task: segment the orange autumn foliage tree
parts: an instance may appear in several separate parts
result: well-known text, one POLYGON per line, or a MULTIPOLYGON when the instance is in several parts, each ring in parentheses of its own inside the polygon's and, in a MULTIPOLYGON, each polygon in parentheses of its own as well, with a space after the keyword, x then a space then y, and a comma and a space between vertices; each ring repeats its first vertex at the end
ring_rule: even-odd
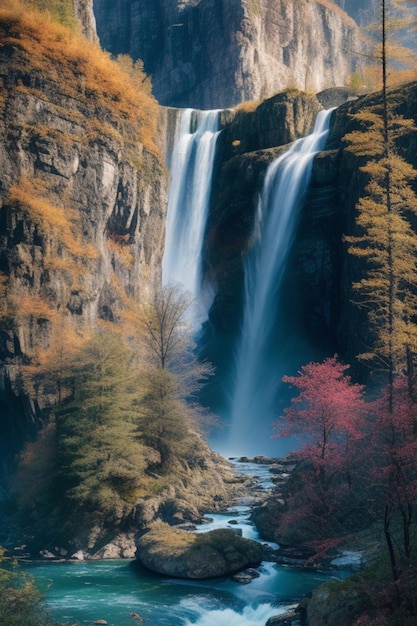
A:
MULTIPOLYGON (((395 101, 388 91, 389 75, 389 57, 388 0, 382 0, 381 43, 381 77, 382 89, 380 101, 362 110, 354 116, 360 128, 346 135, 347 150, 367 161, 360 169, 368 176, 368 183, 357 205, 357 234, 346 237, 351 255, 363 260, 363 277, 352 285, 358 295, 359 305, 367 310, 370 327, 370 342, 367 350, 358 356, 386 373, 387 384, 383 402, 388 423, 396 423, 404 413, 402 401, 396 392, 399 381, 406 376, 410 403, 405 412, 414 424, 416 399, 414 365, 417 354, 417 296, 415 290, 415 278, 417 270, 417 235, 415 227, 417 212, 417 198, 413 185, 417 177, 417 171, 403 158, 398 147, 398 138, 416 130, 413 120, 406 119, 395 112, 395 101)), ((398 580, 400 573, 395 547, 395 520, 407 510, 388 496, 385 503, 383 526, 394 581, 398 580)), ((390 429, 388 433, 388 454, 392 460, 395 456, 395 444, 390 429)))
MULTIPOLYGON (((56 21, 46 12, 41 12, 15 0, 4 0, 0 9, 0 47, 11 46, 19 50, 24 61, 21 70, 30 71, 35 84, 37 75, 43 76, 60 84, 60 89, 65 93, 84 100, 86 107, 90 109, 91 127, 90 131, 95 135, 105 128, 119 134, 134 154, 140 155, 140 143, 153 153, 159 155, 159 150, 156 146, 155 139, 157 129, 158 107, 156 102, 149 92, 148 79, 143 73, 142 89, 138 88, 141 82, 137 77, 141 74, 140 65, 136 64, 133 79, 131 68, 126 71, 97 45, 87 40, 80 34, 56 21), (94 123, 99 117, 101 121, 98 128, 94 123)), ((11 66, 19 62, 12 56, 11 66)))
POLYGON ((384 0, 380 5, 381 19, 366 26, 366 36, 370 45, 374 47, 373 58, 364 69, 364 75, 365 81, 371 89, 382 89, 384 79, 387 85, 391 87, 408 81, 415 80, 417 75, 416 68, 417 57, 413 37, 408 34, 415 28, 417 16, 415 0, 384 0), (385 64, 385 78, 383 78, 380 70, 382 64, 385 64), (384 23, 384 33, 381 32, 381 23, 384 23))
POLYGON ((51 404, 61 404, 73 392, 71 381, 68 377, 68 371, 71 364, 75 361, 88 337, 85 332, 83 336, 75 328, 70 316, 61 315, 51 327, 48 344, 46 348, 39 347, 30 364, 22 366, 22 374, 25 387, 35 398, 40 389, 44 397, 52 396, 51 404))

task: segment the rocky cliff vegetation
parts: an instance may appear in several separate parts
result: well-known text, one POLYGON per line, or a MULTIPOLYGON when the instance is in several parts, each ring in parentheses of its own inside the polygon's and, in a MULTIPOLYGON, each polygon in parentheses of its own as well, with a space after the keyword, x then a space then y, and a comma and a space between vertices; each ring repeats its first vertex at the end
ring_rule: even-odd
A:
POLYGON ((133 557, 135 533, 158 518, 173 524, 199 520, 203 511, 229 504, 240 488, 227 463, 210 450, 183 399, 188 392, 167 372, 153 372, 142 336, 138 340, 139 307, 153 329, 151 301, 160 279, 168 178, 156 140, 159 110, 149 91, 149 82, 139 65, 124 57, 115 62, 95 44, 46 15, 12 1, 0 10, 0 75, 2 82, 1 114, 0 257, 1 322, 0 345, 0 417, 2 476, 7 476, 14 458, 28 439, 35 439, 24 451, 14 489, 23 519, 23 527, 6 526, 0 541, 25 540, 31 549, 50 548, 55 556, 133 557), (122 324, 132 344, 127 352, 117 330, 122 324), (170 418, 175 426, 175 436, 166 428, 170 418))
POLYGON ((2 316, 4 322, 1 334, 1 423, 2 461, 7 463, 21 442, 23 433, 31 430, 49 398, 33 388, 26 394, 21 365, 32 365, 36 352, 47 349, 53 330, 62 326, 82 335, 89 333, 95 320, 117 320, 126 299, 144 297, 150 276, 158 276, 163 240, 164 209, 166 201, 166 173, 154 141, 158 112, 156 102, 144 91, 137 91, 130 76, 115 64, 97 47, 39 14, 13 5, 10 9, 2 7, 0 15, 1 134, 0 157, 2 168, 0 195, 0 268, 4 281, 2 316))
POLYGON ((155 95, 162 105, 202 108, 206 109, 231 107, 245 100, 265 98, 284 88, 291 86, 316 93, 324 88, 344 85, 362 64, 362 57, 356 53, 364 49, 356 24, 341 8, 332 2, 319 0, 269 0, 262 2, 258 0, 187 1, 183 2, 154 0, 143 2, 135 1, 129 4, 104 0, 94 0, 94 7, 98 33, 102 46, 113 53, 128 53, 135 59, 143 59, 146 72, 152 75, 155 95))

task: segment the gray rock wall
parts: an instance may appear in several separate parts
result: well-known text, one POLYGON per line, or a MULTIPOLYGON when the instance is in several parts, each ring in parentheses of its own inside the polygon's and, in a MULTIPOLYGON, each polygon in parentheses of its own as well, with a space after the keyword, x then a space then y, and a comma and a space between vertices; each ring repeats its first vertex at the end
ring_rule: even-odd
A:
POLYGON ((328 3, 322 4, 317 0, 185 0, 181 2, 174 0, 93 0, 98 33, 102 46, 113 53, 128 53, 143 60, 146 71, 152 75, 154 94, 161 104, 182 107, 188 106, 205 109, 231 107, 243 101, 268 97, 280 90, 291 86, 304 90, 316 92, 328 87, 344 85, 361 62, 361 57, 348 51, 360 51, 363 47, 357 27, 351 18, 337 7, 333 10, 328 3))
POLYGON ((95 43, 98 43, 98 38, 96 28, 96 23, 93 8, 93 0, 73 0, 74 13, 80 25, 81 32, 86 38, 95 43))
POLYGON ((4 46, 0 51, 0 79, 2 87, 0 126, 0 271, 8 278, 6 283, 10 320, 2 320, 0 342, 0 459, 7 461, 35 427, 41 413, 51 399, 44 393, 27 392, 22 377, 22 365, 28 365, 35 350, 48 347, 52 322, 61 316, 67 325, 63 327, 63 340, 69 326, 77 333, 88 332, 96 320, 118 321, 126 297, 137 301, 145 297, 151 281, 159 279, 162 256, 167 192, 167 174, 161 158, 133 138, 114 131, 116 122, 94 93, 84 90, 83 74, 75 66, 72 78, 60 82, 57 78, 62 72, 54 59, 49 62, 50 72, 42 73, 30 67, 21 50, 4 46))

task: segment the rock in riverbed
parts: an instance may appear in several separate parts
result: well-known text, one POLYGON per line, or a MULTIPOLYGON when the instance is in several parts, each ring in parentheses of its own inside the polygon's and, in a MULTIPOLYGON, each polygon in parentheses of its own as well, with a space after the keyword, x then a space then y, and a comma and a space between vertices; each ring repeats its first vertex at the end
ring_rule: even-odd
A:
POLYGON ((144 565, 155 572, 165 575, 190 579, 201 579, 222 576, 232 574, 251 566, 259 565, 263 557, 263 550, 261 545, 253 540, 242 538, 230 529, 219 529, 197 534, 171 527, 167 523, 157 522, 152 525, 150 530, 138 540, 136 558, 144 565))

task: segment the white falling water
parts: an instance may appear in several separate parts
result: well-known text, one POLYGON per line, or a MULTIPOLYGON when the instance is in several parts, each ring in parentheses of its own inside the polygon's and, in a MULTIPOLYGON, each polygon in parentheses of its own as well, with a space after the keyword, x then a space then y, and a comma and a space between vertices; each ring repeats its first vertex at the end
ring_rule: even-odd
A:
POLYGON ((202 249, 211 191, 212 175, 219 121, 219 111, 200 111, 185 109, 182 113, 171 158, 171 181, 169 196, 166 229, 165 249, 162 267, 163 284, 180 283, 192 295, 194 302, 190 311, 189 320, 196 331, 205 319, 213 297, 210 288, 203 284, 202 267, 202 249))
POLYGON ((279 289, 287 258, 293 239, 298 212, 310 179, 313 159, 316 153, 324 147, 328 132, 331 111, 323 111, 318 114, 312 134, 295 142, 288 151, 271 163, 267 171, 259 202, 251 249, 245 261, 245 302, 240 343, 236 361, 236 374, 232 402, 230 438, 228 452, 235 454, 251 454, 259 452, 252 447, 263 440, 263 448, 271 433, 271 423, 277 416, 274 407, 277 388, 281 377, 276 354, 272 351, 273 332, 278 323, 279 313, 279 289))

